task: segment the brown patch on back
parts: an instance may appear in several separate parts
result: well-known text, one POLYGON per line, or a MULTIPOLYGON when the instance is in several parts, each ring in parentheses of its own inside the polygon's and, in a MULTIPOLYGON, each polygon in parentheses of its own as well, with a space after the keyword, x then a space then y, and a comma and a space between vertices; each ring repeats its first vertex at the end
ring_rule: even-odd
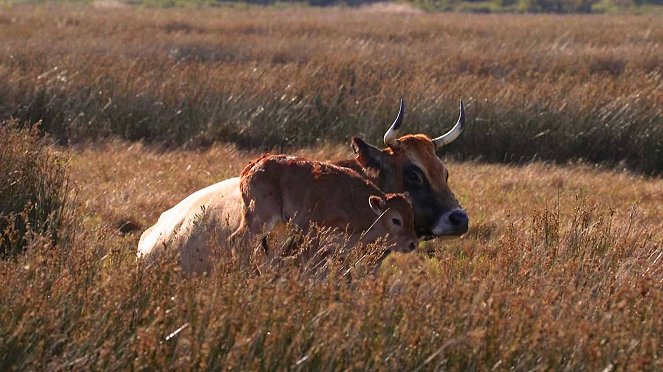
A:
POLYGON ((258 158, 251 161, 244 167, 240 173, 240 177, 245 177, 251 170, 256 164, 267 158, 273 157, 274 155, 267 153, 265 153, 258 158))
POLYGON ((313 163, 312 166, 312 174, 315 180, 318 180, 323 173, 323 169, 320 163, 313 163))
POLYGON ((361 165, 359 164, 357 160, 353 159, 348 159, 344 160, 340 160, 332 163, 334 164, 341 167, 351 169, 360 172, 363 170, 361 165))
POLYGON ((345 173, 357 178, 366 185, 372 188, 376 187, 373 183, 366 179, 364 175, 352 168, 337 165, 333 163, 327 163, 289 155, 278 155, 266 153, 254 160, 249 162, 242 170, 240 176, 243 180, 246 179, 250 172, 254 171, 260 167, 264 167, 271 162, 288 166, 308 167, 316 180, 321 176, 327 174, 334 174, 345 173))
POLYGON ((380 171, 377 169, 370 167, 363 167, 360 163, 358 155, 357 158, 353 159, 344 160, 336 161, 331 164, 337 166, 351 170, 355 172, 372 183, 372 184, 377 185, 380 171))

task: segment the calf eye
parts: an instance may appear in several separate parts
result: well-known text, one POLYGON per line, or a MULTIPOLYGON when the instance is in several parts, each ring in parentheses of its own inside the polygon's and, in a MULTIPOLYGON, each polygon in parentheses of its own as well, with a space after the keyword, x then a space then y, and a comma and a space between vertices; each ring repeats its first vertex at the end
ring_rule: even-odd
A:
POLYGON ((392 221, 393 224, 397 226, 400 226, 401 225, 401 221, 398 219, 397 218, 393 218, 392 221))
POLYGON ((418 184, 422 183, 421 177, 415 172, 414 171, 410 171, 406 173, 406 178, 409 182, 418 184))

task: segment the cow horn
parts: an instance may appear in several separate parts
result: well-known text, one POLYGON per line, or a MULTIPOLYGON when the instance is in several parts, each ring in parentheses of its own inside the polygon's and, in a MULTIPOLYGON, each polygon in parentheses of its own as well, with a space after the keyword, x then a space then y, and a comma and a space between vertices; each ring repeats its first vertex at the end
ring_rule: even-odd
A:
POLYGON ((404 99, 400 99, 400 105, 399 112, 396 118, 393 123, 384 136, 384 143, 388 146, 392 148, 397 148, 399 144, 397 140, 399 130, 402 123, 405 107, 404 99))
POLYGON ((452 142, 460 135, 464 128, 465 122, 465 118, 464 105, 462 99, 460 102, 460 114, 457 122, 451 130, 445 134, 436 138, 432 140, 438 149, 449 144, 452 142))

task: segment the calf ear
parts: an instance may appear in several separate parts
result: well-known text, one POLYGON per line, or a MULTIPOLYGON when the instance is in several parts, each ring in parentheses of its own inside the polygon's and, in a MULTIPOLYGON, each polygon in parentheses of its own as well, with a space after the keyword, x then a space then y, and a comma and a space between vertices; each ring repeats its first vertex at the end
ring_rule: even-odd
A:
POLYGON ((376 215, 380 215, 385 211, 386 207, 386 203, 385 199, 379 196, 375 195, 371 195, 369 198, 369 205, 376 215))
POLYGON ((376 147, 364 142, 361 138, 353 137, 351 141, 351 145, 354 152, 356 156, 356 160, 364 167, 368 167, 372 168, 381 169, 382 165, 382 161, 383 155, 382 151, 376 147))

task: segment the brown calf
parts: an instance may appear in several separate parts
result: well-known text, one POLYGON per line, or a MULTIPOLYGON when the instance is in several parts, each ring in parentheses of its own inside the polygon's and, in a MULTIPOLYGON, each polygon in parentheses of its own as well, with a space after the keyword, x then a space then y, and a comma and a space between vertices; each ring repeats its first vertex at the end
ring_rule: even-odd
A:
POLYGON ((260 233, 262 229, 271 230, 275 225, 289 221, 306 231, 312 223, 347 231, 350 235, 352 245, 359 241, 367 243, 373 242, 380 238, 387 237, 387 243, 394 251, 407 252, 414 250, 418 244, 414 228, 414 217, 410 203, 402 194, 386 194, 371 183, 352 170, 325 163, 284 155, 266 155, 248 165, 242 172, 240 186, 243 202, 243 212, 242 221, 234 236, 242 234, 247 230, 254 234, 260 233))

